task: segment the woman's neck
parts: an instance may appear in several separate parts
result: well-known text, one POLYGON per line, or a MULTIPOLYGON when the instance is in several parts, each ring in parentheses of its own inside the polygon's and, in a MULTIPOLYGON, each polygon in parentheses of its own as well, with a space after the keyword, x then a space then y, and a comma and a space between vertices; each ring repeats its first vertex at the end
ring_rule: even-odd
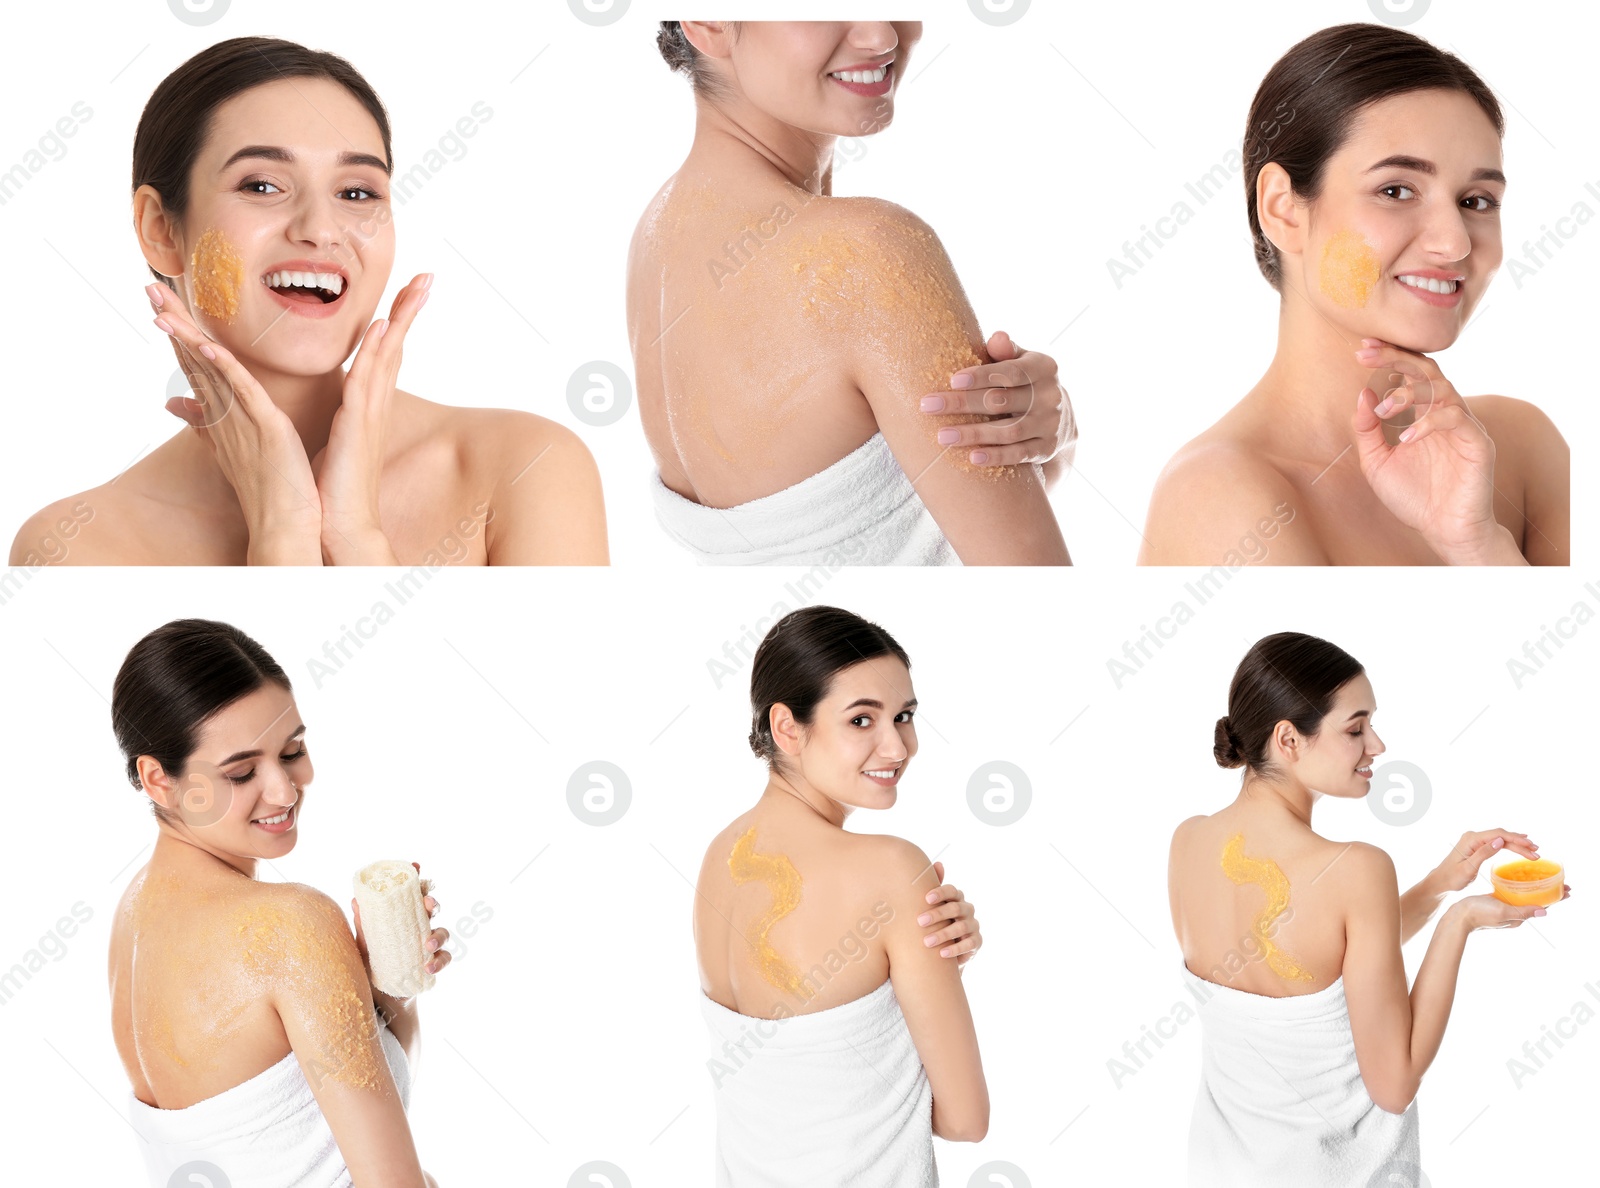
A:
POLYGON ((696 132, 689 158, 713 173, 747 169, 757 160, 792 185, 814 196, 830 196, 835 136, 812 133, 778 121, 739 99, 724 105, 697 98, 696 132))
POLYGON ((1287 814, 1309 829, 1317 794, 1297 781, 1274 781, 1259 777, 1247 776, 1235 802, 1236 806, 1258 810, 1262 808, 1275 815, 1287 814))
MULTIPOLYGON (((1360 336, 1330 320, 1298 291, 1290 291, 1281 300, 1277 349, 1269 368, 1246 399, 1254 405, 1277 454, 1321 465, 1330 465, 1355 443, 1352 421, 1358 395, 1364 387, 1374 387, 1381 399, 1384 384, 1373 379, 1372 370, 1354 357, 1362 345, 1360 336)), ((1413 419, 1409 410, 1385 423, 1391 427, 1390 438, 1413 419)))
POLYGON ((163 867, 171 870, 210 874, 225 873, 230 870, 253 880, 256 872, 256 859, 252 856, 221 854, 213 851, 186 837, 168 825, 160 825, 150 864, 151 867, 163 867))
POLYGON ((762 798, 763 802, 799 807, 809 814, 837 827, 842 827, 850 809, 815 789, 804 778, 797 775, 787 776, 774 772, 770 777, 762 798))

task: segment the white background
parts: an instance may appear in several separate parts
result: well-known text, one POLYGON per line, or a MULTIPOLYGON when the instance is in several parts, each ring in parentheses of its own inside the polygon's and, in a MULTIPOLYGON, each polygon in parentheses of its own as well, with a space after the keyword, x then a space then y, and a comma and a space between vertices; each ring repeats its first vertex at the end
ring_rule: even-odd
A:
MULTIPOLYGON (((0 604, 1 737, 13 763, 10 968, 80 899, 95 913, 66 950, 0 1009, 9 1074, 0 1089, 13 1175, 33 1183, 132 1183, 139 1163, 119 1106, 128 1087, 111 1041, 104 961, 111 910, 155 828, 122 775, 105 699, 124 653, 145 631, 184 614, 228 619, 251 632, 291 671, 318 770, 299 847, 268 876, 310 883, 345 901, 352 871, 381 855, 417 859, 437 881, 447 927, 481 901, 494 915, 423 1004, 425 1054, 410 1115, 425 1165, 449 1188, 506 1175, 560 1185, 585 1160, 612 1160, 638 1185, 708 1183, 712 1118, 689 928, 690 886, 705 841, 760 791, 763 770, 747 751, 746 665, 717 688, 706 666, 728 643, 800 603, 785 573, 690 572, 650 518, 636 413, 605 429, 583 426, 566 406, 567 377, 590 359, 629 363, 621 289, 633 221, 688 146, 688 89, 654 54, 651 4, 597 30, 563 7, 322 6, 236 2, 219 26, 189 29, 156 5, 78 9, 70 55, 20 55, 3 80, 6 169, 80 99, 95 116, 0 212, 0 236, 14 275, 7 334, 14 366, 0 520, 11 526, 48 500, 104 481, 173 430, 162 404, 174 361, 150 322, 127 203, 131 135, 145 97, 184 58, 225 35, 270 32, 348 55, 389 105, 404 170, 481 99, 496 112, 467 148, 400 209, 395 289, 416 271, 437 271, 436 295, 407 343, 404 386, 434 400, 525 407, 579 429, 601 463, 616 563, 684 569, 648 585, 607 573, 441 573, 319 688, 305 661, 393 595, 374 574, 263 573, 46 570, 0 604), (566 807, 567 777, 594 758, 622 766, 635 799, 615 826, 587 826, 566 807)), ((925 5, 926 31, 893 128, 837 173, 837 193, 877 193, 914 209, 941 233, 984 325, 1057 353, 1084 423, 1079 468, 1056 497, 1075 559, 1102 572, 844 573, 805 595, 877 618, 912 651, 923 745, 896 810, 856 826, 895 832, 940 856, 977 904, 989 944, 967 974, 995 1108, 983 1145, 938 1147, 944 1182, 962 1186, 984 1160, 1013 1161, 1037 1183, 1178 1183, 1199 1055, 1192 1025, 1118 1090, 1105 1065, 1181 995, 1165 897, 1165 848, 1175 822, 1226 803, 1238 778, 1209 759, 1233 666, 1256 637, 1285 628, 1327 635, 1368 665, 1390 754, 1427 770, 1436 799, 1421 822, 1396 829, 1355 803, 1322 806, 1319 830, 1388 848, 1404 877, 1419 878, 1466 828, 1526 829, 1569 869, 1576 897, 1533 927, 1471 938, 1455 1016, 1421 1096, 1424 1165, 1435 1186, 1578 1171, 1600 1042, 1590 1024, 1518 1090, 1505 1065, 1600 983, 1584 889, 1597 825, 1588 752, 1597 627, 1582 626, 1544 671, 1515 688, 1505 662, 1582 601, 1600 612, 1590 573, 1244 572, 1204 607, 1184 587, 1192 572, 1129 571, 1150 485, 1167 455, 1248 389, 1271 354, 1275 298, 1254 268, 1238 194, 1205 206, 1151 265, 1117 291, 1104 263, 1238 142, 1250 96, 1273 59, 1316 27, 1369 15, 1360 2, 1235 10, 1194 5, 1046 6, 999 30, 952 2, 925 5), (1035 801, 1016 827, 987 827, 966 807, 967 776, 997 757, 1031 774, 1035 801), (1145 669, 1116 689, 1105 662, 1148 629, 1172 633, 1145 669), (1194 621, 1161 622, 1183 598, 1194 621)), ((1572 5, 1511 22, 1503 5, 1438 3, 1415 29, 1463 54, 1507 103, 1507 253, 1600 185, 1582 80, 1590 74, 1572 5)), ((1582 451, 1595 414, 1580 352, 1592 326, 1593 224, 1519 290, 1503 272, 1464 341, 1440 360, 1459 388, 1535 399, 1582 451)), ((31 10, 12 25, 17 45, 60 44, 60 11, 31 10)), ((1580 534, 1593 496, 1581 455, 1574 488, 1580 534)))
MULTIPOLYGON (((110 1032, 104 961, 113 906, 155 833, 112 740, 106 698, 123 655, 142 634, 175 616, 219 617, 249 630, 291 673, 316 769, 296 850, 261 876, 311 883, 346 902, 351 873, 378 856, 418 860, 436 880, 447 927, 481 900, 494 914, 422 1003, 425 1053, 410 1114, 424 1164, 449 1188, 528 1168, 526 1182, 560 1184, 585 1160, 611 1160, 636 1184, 709 1184, 713 1113, 690 930, 691 885, 707 840, 761 792, 764 770, 748 751, 747 665, 735 645, 801 602, 779 573, 740 572, 638 592, 603 571, 442 573, 402 605, 376 575, 340 569, 308 600, 302 573, 152 573, 107 599, 101 574, 62 569, 0 607, 9 785, 11 930, 0 960, 9 969, 80 899, 94 919, 0 1011, 8 1060, 0 1106, 33 1182, 134 1183, 136 1142, 117 1111, 128 1088, 110 1032), (596 758, 626 772, 632 802, 614 825, 587 825, 567 806, 568 777, 596 758), (348 629, 371 637, 320 684, 307 662, 348 629), (381 600, 396 612, 382 627, 363 620, 381 600), (719 686, 709 663, 736 654, 719 686)), ((1324 835, 1385 846, 1409 882, 1440 861, 1464 829, 1526 830, 1566 869, 1576 895, 1530 927, 1471 936, 1453 1019, 1419 1097, 1425 1170, 1438 1186, 1577 1172, 1600 1051, 1600 1023, 1589 1022, 1518 1089, 1506 1064, 1600 986, 1587 893, 1599 823, 1587 761, 1599 625, 1585 624, 1518 690, 1505 662, 1581 600, 1600 611, 1600 591, 1567 574, 1485 573, 1466 597, 1453 573, 1416 573, 1405 591, 1354 569, 1319 575, 1314 598, 1294 571, 1244 572, 1203 604, 1180 571, 1133 571, 1121 576, 976 571, 843 573, 806 595, 881 621, 911 652, 921 744, 894 809, 854 823, 916 840, 975 901, 988 943, 965 973, 994 1104, 991 1132, 978 1147, 937 1144, 945 1184, 961 1186, 984 1160, 1010 1160, 1036 1183, 1178 1183, 1200 1054, 1193 1023, 1118 1089, 1106 1063, 1172 1010, 1182 993, 1166 898, 1164 861, 1173 825, 1231 800, 1240 776, 1213 765, 1211 737, 1235 664, 1259 635, 1291 628, 1330 637, 1367 665, 1388 755, 1423 767, 1434 799, 1417 824, 1386 826, 1361 802, 1325 802, 1314 821, 1324 835), (967 779, 994 758, 1019 764, 1032 782, 1032 804, 1017 824, 995 828, 968 809, 967 779), (1149 631, 1163 643, 1119 688, 1106 662, 1149 631), (978 608, 1003 608, 1009 628, 980 624, 978 608)), ((1428 933, 1406 952, 1413 974, 1428 933)))
MULTIPOLYGON (((0 245, 14 277, 9 332, 14 380, 6 427, 13 448, 0 487, 4 538, 46 502, 104 482, 179 427, 163 406, 176 365, 141 290, 149 279, 131 229, 129 177, 133 128, 153 87, 192 53, 227 36, 266 32, 344 54, 365 74, 390 110, 398 175, 408 172, 481 100, 494 111, 465 148, 396 210, 397 259, 388 296, 421 270, 438 273, 431 303, 407 338, 401 385, 434 401, 527 408, 579 430, 600 464, 616 564, 688 567, 690 558, 656 527, 645 483, 652 466, 635 410, 609 427, 584 425, 567 407, 568 378, 594 359, 631 369, 623 296, 627 246, 639 213, 689 150, 694 114, 687 80, 668 71, 654 47, 653 17, 681 15, 638 1, 612 26, 585 26, 558 0, 532 5, 344 5, 236 0, 221 22, 199 30, 177 22, 159 5, 99 5, 75 26, 71 67, 49 55, 20 55, 0 82, 6 128, 0 168, 8 168, 81 99, 95 114, 0 212, 0 245)), ((1275 346, 1277 298, 1253 264, 1240 180, 1201 207, 1185 188, 1239 148, 1253 91, 1280 54, 1317 28, 1372 16, 1362 0, 1266 5, 1036 3, 1014 26, 983 25, 960 0, 919 3, 926 24, 889 131, 847 146, 851 159, 836 166, 835 193, 884 196, 920 214, 942 237, 987 335, 998 327, 1057 357, 1083 427, 1076 468, 1052 496, 1075 561, 1100 568, 1132 564, 1155 476, 1174 451, 1235 403, 1263 373, 1275 346), (1196 212, 1153 260, 1118 288, 1106 265, 1182 200, 1196 212)), ((1459 52, 1498 92, 1506 112, 1504 236, 1508 259, 1583 200, 1597 216, 1518 289, 1504 266, 1461 341, 1438 359, 1460 392, 1516 395, 1541 405, 1575 446, 1594 429, 1594 384, 1585 371, 1600 223, 1600 165, 1581 80, 1590 76, 1586 9, 1562 2, 1513 21, 1501 3, 1438 0, 1413 30, 1459 52)), ((28 6, 16 43, 49 45, 58 34, 58 9, 28 6)), ((1573 487, 1579 520, 1594 491, 1580 466, 1573 487)), ((832 2, 805 15, 858 15, 861 5, 832 2)), ((744 2, 740 16, 779 9, 744 2)))

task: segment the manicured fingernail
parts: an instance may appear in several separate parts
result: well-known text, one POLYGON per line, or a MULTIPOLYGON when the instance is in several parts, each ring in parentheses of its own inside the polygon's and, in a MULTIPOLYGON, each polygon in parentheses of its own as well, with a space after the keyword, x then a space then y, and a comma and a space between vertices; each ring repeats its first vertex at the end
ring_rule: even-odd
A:
POLYGON ((164 298, 161 291, 163 286, 156 284, 152 284, 146 287, 146 292, 150 299, 153 306, 158 309, 162 308, 164 304, 164 298))
POLYGON ((947 957, 952 955, 953 949, 946 948, 942 950, 940 955, 943 957, 947 957))
POLYGON ((435 274, 428 273, 424 282, 424 290, 431 289, 431 287, 434 282, 435 274))
POLYGON ((1374 408, 1374 413, 1380 417, 1388 414, 1393 408, 1394 403, 1392 398, 1387 397, 1374 408))
POLYGON ((1355 352, 1357 358, 1363 361, 1368 361, 1377 356, 1378 352, 1376 348, 1368 347, 1364 347, 1355 352))
POLYGON ((941 429, 937 436, 938 443, 944 445, 953 444, 959 440, 960 436, 960 432, 955 429, 941 429))
POLYGON ((943 411, 945 404, 945 400, 943 396, 934 394, 923 397, 919 406, 921 411, 930 413, 943 411))
POLYGON ((970 389, 973 385, 973 377, 966 374, 956 374, 952 376, 950 387, 954 390, 970 389))
POLYGON ((155 319, 155 325, 166 333, 170 335, 174 333, 172 326, 163 318, 159 317, 155 319))
POLYGON ((1416 434, 1416 427, 1409 427, 1399 434, 1399 440, 1402 442, 1409 442, 1416 434))
POLYGON ((926 947, 931 947, 938 942, 934 936, 926 937, 924 942, 926 947))
POLYGON ((1504 845, 1504 839, 1496 837, 1491 843, 1491 848, 1498 848, 1504 845))
POLYGON ((918 924, 924 926, 930 924, 932 919, 931 914, 926 913, 918 917, 918 924))
POLYGON ((389 324, 387 319, 383 319, 378 323, 377 338, 382 338, 386 332, 389 324))
POLYGON ((213 349, 208 345, 202 345, 199 352, 206 358, 213 361, 217 358, 213 349))
POLYGON ((930 891, 926 897, 926 902, 933 903, 937 902, 937 891, 930 891))
POLYGON ((988 463, 988 455, 986 451, 974 451, 970 457, 972 464, 981 465, 988 463))
POLYGON ((1534 913, 1535 916, 1544 916, 1548 914, 1545 909, 1541 907, 1536 909, 1534 913))

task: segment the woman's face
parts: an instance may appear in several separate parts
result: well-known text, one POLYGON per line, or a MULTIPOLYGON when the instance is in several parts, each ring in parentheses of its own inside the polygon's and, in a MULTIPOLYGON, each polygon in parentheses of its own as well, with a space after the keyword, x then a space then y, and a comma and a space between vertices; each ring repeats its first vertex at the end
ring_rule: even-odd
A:
POLYGON ((1374 337, 1420 353, 1449 347, 1466 325, 1503 258, 1499 205, 1504 193, 1500 139, 1487 115, 1471 97, 1457 90, 1431 89, 1398 95, 1371 105, 1359 116, 1348 140, 1327 163, 1322 191, 1310 209, 1307 243, 1301 256, 1298 283, 1319 312, 1351 338, 1374 337))
POLYGON ((1317 734, 1303 743, 1296 774, 1301 783, 1316 792, 1339 798, 1363 798, 1371 788, 1372 760, 1387 750, 1371 724, 1375 709, 1375 698, 1369 681, 1364 673, 1353 678, 1338 690, 1317 734))
POLYGON ((887 809, 895 804, 898 784, 918 745, 913 719, 916 701, 907 667, 891 654, 860 662, 837 672, 825 697, 818 703, 811 726, 799 728, 799 751, 784 760, 813 789, 847 808, 887 809))
POLYGON ((848 137, 866 136, 882 130, 892 121, 895 96, 913 45, 921 37, 921 22, 748 21, 742 23, 730 46, 729 65, 738 89, 751 104, 777 120, 812 133, 848 137))
POLYGON ((261 85, 235 96, 216 110, 204 145, 190 172, 190 205, 178 233, 182 292, 197 323, 245 362, 255 360, 284 374, 313 375, 331 371, 346 359, 369 324, 386 285, 394 260, 394 237, 382 135, 372 116, 347 89, 326 79, 296 78, 261 85), (327 289, 305 288, 287 273, 327 289), (337 300, 324 301, 338 287, 337 300))
POLYGON ((221 857, 274 858, 287 854, 295 845, 304 791, 314 776, 304 737, 304 728, 291 693, 270 682, 223 708, 204 724, 183 775, 174 779, 168 806, 200 846, 221 857))

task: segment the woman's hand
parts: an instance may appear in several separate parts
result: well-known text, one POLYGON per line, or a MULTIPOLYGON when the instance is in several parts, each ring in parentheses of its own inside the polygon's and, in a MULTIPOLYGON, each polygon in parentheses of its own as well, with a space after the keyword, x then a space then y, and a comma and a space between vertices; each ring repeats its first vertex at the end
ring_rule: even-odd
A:
POLYGON ((1374 339, 1363 339, 1356 361, 1401 383, 1381 397, 1369 387, 1360 392, 1353 421, 1360 470, 1381 501, 1401 522, 1421 534, 1432 549, 1450 564, 1518 564, 1526 562, 1509 531, 1494 516, 1494 442, 1432 359, 1374 339), (1401 433, 1398 445, 1390 445, 1383 436, 1382 422, 1408 409, 1415 409, 1415 420, 1401 433))
MULTIPOLYGON (((1487 928, 1516 928, 1530 918, 1546 916, 1547 912, 1543 906, 1516 906, 1505 903, 1490 893, 1463 898, 1451 906, 1450 913, 1458 913, 1469 931, 1487 928)), ((1564 884, 1562 900, 1570 896, 1570 887, 1564 884)))
POLYGON ((918 925, 936 928, 924 937, 924 945, 946 944, 940 951, 941 957, 956 957, 958 966, 964 966, 983 943, 978 922, 973 908, 958 888, 944 884, 944 865, 940 862, 934 862, 934 874, 941 884, 925 896, 931 908, 918 917, 918 925))
POLYGON ((1496 829, 1492 830, 1464 833, 1447 858, 1433 872, 1436 885, 1440 891, 1462 891, 1475 880, 1483 863, 1503 850, 1508 849, 1526 859, 1539 858, 1537 843, 1531 842, 1526 834, 1496 829))
POLYGON ((951 375, 952 390, 923 396, 920 411, 938 415, 959 413, 1008 414, 1002 419, 951 426, 940 430, 939 443, 969 448, 969 460, 976 465, 1002 466, 1026 462, 1043 463, 1076 445, 1077 428, 1069 396, 1058 382, 1055 358, 1018 347, 1004 331, 996 331, 985 346, 993 362, 966 368, 951 375))
POLYGON ((295 425, 229 351, 199 330, 179 300, 164 285, 152 283, 145 290, 157 315, 154 323, 172 338, 175 355, 198 399, 174 397, 165 407, 191 427, 210 449, 219 468, 237 495, 249 534, 248 559, 251 564, 320 564, 321 503, 310 464, 295 425))
POLYGON ((379 494, 389 418, 406 333, 427 299, 434 274, 419 274, 396 296, 389 319, 380 319, 367 328, 344 382, 342 401, 331 424, 328 443, 311 463, 321 504, 321 547, 331 564, 395 564, 397 559, 379 521, 379 494))

